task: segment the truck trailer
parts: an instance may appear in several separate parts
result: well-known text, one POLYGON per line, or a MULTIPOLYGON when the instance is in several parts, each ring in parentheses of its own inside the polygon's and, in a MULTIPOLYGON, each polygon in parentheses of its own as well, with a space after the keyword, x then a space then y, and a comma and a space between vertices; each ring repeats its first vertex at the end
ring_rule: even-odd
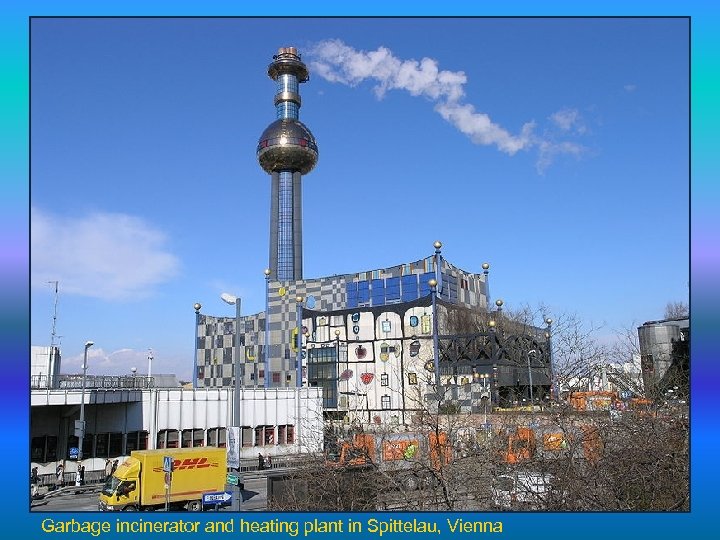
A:
POLYGON ((147 450, 134 451, 120 464, 115 472, 106 482, 100 494, 99 511, 129 511, 166 509, 176 510, 185 508, 190 511, 199 511, 203 509, 203 494, 223 492, 225 488, 227 469, 226 448, 200 447, 194 448, 147 450), (166 472, 168 461, 172 464, 172 472, 166 472))

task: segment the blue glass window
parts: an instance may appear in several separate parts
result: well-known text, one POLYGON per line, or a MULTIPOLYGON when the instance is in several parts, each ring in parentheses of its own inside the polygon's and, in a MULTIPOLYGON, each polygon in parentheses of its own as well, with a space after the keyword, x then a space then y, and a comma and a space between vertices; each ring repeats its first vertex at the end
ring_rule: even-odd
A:
POLYGON ((370 301, 369 282, 367 281, 360 281, 357 283, 358 289, 358 303, 366 303, 370 301))
POLYGON ((281 119, 285 119, 289 118, 294 119, 299 119, 299 108, 296 103, 287 101, 283 101, 276 105, 276 118, 281 119))
POLYGON ((418 287, 417 276, 413 274, 403 276, 401 280, 402 288, 402 293, 401 297, 402 301, 409 301, 414 300, 418 298, 418 287))
POLYGON ((357 307, 358 301, 358 292, 357 283, 353 282, 350 283, 346 283, 347 305, 348 308, 357 307))
POLYGON ((296 76, 291 74, 283 74, 276 79, 276 93, 290 92, 295 93, 299 93, 299 85, 296 76))
POLYGON ((385 287, 384 280, 380 279, 373 279, 371 282, 371 291, 372 305, 376 306, 385 305, 385 287))
MULTIPOLYGON (((276 94, 281 94, 285 92, 290 92, 295 94, 299 94, 297 76, 290 74, 283 74, 276 79, 276 94)), ((299 119, 299 107, 296 103, 288 101, 280 101, 276 106, 276 118, 286 118, 299 119)))
POLYGON ((435 278, 435 272, 428 272, 420 275, 420 296, 426 296, 430 294, 430 287, 428 284, 429 280, 435 278))
POLYGON ((400 300, 400 278, 398 277, 387 278, 385 285, 385 296, 386 302, 395 301, 400 300))
POLYGON ((292 172, 288 171, 281 171, 279 174, 279 192, 278 245, 278 261, 277 276, 279 281, 285 281, 294 279, 294 255, 293 232, 293 195, 292 172))

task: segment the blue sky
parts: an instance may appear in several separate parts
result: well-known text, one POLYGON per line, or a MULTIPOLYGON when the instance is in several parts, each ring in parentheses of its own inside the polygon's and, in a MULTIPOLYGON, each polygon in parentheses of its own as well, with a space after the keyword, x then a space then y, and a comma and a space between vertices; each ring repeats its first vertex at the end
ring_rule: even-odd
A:
POLYGON ((491 293, 511 308, 546 303, 554 314, 575 313, 607 332, 661 317, 667 301, 687 301, 689 276, 688 141, 688 22, 668 19, 34 19, 31 26, 31 344, 49 345, 55 296, 49 281, 59 280, 57 331, 63 352, 63 372, 78 372, 85 340, 93 340, 90 373, 128 373, 132 365, 145 372, 148 347, 154 352, 153 371, 190 377, 194 337, 194 302, 203 303, 203 313, 232 316, 235 309, 219 300, 223 291, 242 297, 244 314, 264 309, 264 270, 267 265, 270 181, 255 160, 255 143, 274 117, 274 86, 265 69, 279 46, 297 46, 311 69, 311 81, 302 86, 301 119, 316 136, 320 153, 318 165, 304 180, 304 276, 310 277, 357 272, 424 258, 433 252, 432 243, 441 239, 446 259, 465 270, 480 272, 483 261, 491 263, 491 293))

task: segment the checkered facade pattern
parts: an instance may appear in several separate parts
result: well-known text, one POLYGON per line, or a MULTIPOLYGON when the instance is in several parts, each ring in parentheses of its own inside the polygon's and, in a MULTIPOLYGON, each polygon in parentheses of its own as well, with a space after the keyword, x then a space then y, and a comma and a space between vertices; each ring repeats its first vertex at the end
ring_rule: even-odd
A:
POLYGON ((268 317, 266 334, 265 312, 241 317, 239 332, 234 317, 217 317, 201 314, 197 318, 196 383, 198 387, 234 386, 236 349, 234 340, 239 336, 239 353, 242 359, 241 365, 242 386, 263 386, 267 377, 269 387, 296 386, 296 335, 298 307, 312 311, 331 313, 351 309, 360 309, 407 304, 429 295, 428 281, 432 278, 439 279, 438 298, 452 303, 475 309, 487 309, 485 275, 466 272, 452 265, 440 256, 433 256, 413 262, 377 270, 291 282, 267 281, 268 317), (298 306, 296 297, 302 297, 302 304, 298 306))

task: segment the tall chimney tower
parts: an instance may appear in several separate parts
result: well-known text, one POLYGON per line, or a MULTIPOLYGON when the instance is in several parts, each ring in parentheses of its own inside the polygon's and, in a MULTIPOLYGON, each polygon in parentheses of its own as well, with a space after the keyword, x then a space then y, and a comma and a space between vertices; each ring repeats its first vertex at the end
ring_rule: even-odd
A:
POLYGON ((276 92, 274 98, 277 119, 268 126, 261 135, 257 149, 257 157, 260 165, 271 177, 271 202, 269 259, 270 279, 282 281, 294 281, 302 279, 302 176, 313 170, 318 158, 318 151, 315 139, 310 131, 299 119, 299 111, 301 104, 299 85, 309 80, 309 71, 301 59, 295 47, 282 47, 273 57, 273 61, 268 67, 268 76, 276 82, 276 92))

